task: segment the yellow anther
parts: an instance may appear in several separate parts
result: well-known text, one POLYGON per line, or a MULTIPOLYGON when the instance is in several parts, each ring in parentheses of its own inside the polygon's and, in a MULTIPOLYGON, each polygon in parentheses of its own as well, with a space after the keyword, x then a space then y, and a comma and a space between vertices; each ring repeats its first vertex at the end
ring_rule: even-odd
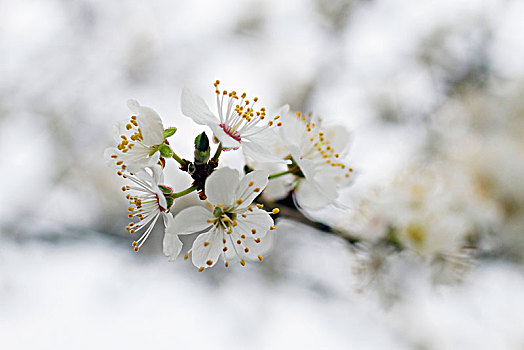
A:
POLYGON ((241 214, 242 217, 245 218, 248 216, 245 214, 241 214))
POLYGON ((225 243, 226 245, 226 239, 224 238, 222 240, 224 245, 225 243))
POLYGON ((272 211, 273 214, 278 214, 280 212, 279 208, 274 208, 272 211))
POLYGON ((137 231, 134 229, 132 229, 129 231, 131 235, 132 234, 133 234, 137 231))
POLYGON ((259 262, 260 260, 262 262, 263 261, 263 257, 260 255, 258 255, 259 262))
POLYGON ((224 204, 220 203, 216 205, 216 207, 223 208, 224 206, 224 204))
POLYGON ((256 234, 257 230, 256 232, 256 229, 252 228, 254 229, 251 230, 252 234, 256 234))
POLYGON ((252 181, 250 181, 248 185, 250 187, 254 185, 254 182, 252 181))
POLYGON ((207 219, 206 222, 211 223, 212 223, 216 220, 214 219, 207 219))
POLYGON ((257 238, 253 240, 257 243, 260 243, 261 241, 261 239, 259 238, 257 238))
POLYGON ((237 201, 236 199, 236 203, 239 205, 243 203, 243 200, 242 199, 238 199, 237 201))
POLYGON ((228 249, 228 247, 226 246, 223 247, 223 252, 226 252, 228 249))
POLYGON ((135 241, 134 240, 132 244, 133 248, 135 245, 136 247, 138 243, 135 241))
POLYGON ((236 243, 240 245, 242 243, 241 240, 237 240, 237 242, 236 243))
POLYGON ((257 208, 262 209, 263 208, 263 204, 256 204, 257 208))
POLYGON ((273 125, 273 121, 269 121, 268 124, 268 126, 272 126, 273 125))
POLYGON ((281 127, 282 126, 282 122, 278 122, 277 125, 277 127, 281 127))
POLYGON ((233 224, 232 222, 233 227, 236 227, 238 224, 236 220, 233 220, 233 224))
POLYGON ((135 252, 138 252, 139 251, 139 247, 137 246, 135 246, 134 249, 135 252))
POLYGON ((185 253, 184 258, 184 260, 187 260, 189 257, 189 253, 185 253))
POLYGON ((257 187, 252 191, 256 193, 260 192, 261 189, 258 187, 257 187))
POLYGON ((207 241, 202 244, 206 247, 210 245, 210 242, 207 242, 207 241))
POLYGON ((131 124, 127 124, 126 127, 127 130, 129 130, 133 127, 132 126, 131 124))
POLYGON ((247 238, 246 237, 245 234, 242 234, 241 237, 243 239, 247 238))
POLYGON ((353 172, 353 168, 349 168, 349 171, 352 172, 353 172))
POLYGON ((246 260, 242 259, 241 258, 240 263, 242 266, 245 266, 245 261, 246 260))
POLYGON ((206 267, 200 267, 198 270, 198 272, 203 272, 205 268, 206 267))
POLYGON ((247 246, 244 250, 245 253, 248 253, 249 252, 249 248, 247 246))
POLYGON ((116 154, 112 154, 111 157, 112 158, 117 158, 118 156, 116 154))
POLYGON ((276 226, 270 226, 270 230, 275 230, 276 228, 276 226))
POLYGON ((229 267, 229 264, 226 260, 225 265, 226 268, 229 267))
POLYGON ((206 263, 207 265, 211 266, 213 263, 213 261, 211 260, 207 260, 206 263))

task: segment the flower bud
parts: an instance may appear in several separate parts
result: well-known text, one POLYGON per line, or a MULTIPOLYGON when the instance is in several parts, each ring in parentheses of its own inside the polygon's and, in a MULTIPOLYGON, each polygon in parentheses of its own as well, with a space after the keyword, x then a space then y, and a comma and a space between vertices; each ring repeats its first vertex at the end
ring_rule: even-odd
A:
POLYGON ((205 163, 209 160, 210 154, 209 140, 204 131, 202 134, 198 135, 195 139, 195 153, 194 151, 195 158, 195 162, 201 163, 205 163))

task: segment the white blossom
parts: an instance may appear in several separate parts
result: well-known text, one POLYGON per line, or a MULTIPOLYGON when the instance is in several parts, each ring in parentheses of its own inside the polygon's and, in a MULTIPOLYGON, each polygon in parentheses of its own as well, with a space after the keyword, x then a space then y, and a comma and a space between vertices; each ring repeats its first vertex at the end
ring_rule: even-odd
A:
POLYGON ((246 99, 245 92, 239 97, 235 91, 228 92, 218 90, 218 80, 215 84, 218 116, 211 112, 204 100, 186 88, 182 90, 181 103, 182 113, 198 124, 209 126, 224 149, 237 149, 241 147, 245 156, 263 162, 278 162, 283 160, 268 153, 266 147, 276 141, 276 136, 273 129, 282 125, 279 114, 272 118, 267 117, 265 106, 255 111, 255 106, 259 99, 255 96, 251 101, 246 99))
MULTIPOLYGON (((261 254, 269 248, 268 232, 275 229, 274 222, 269 213, 262 209, 262 204, 253 205, 252 201, 263 191, 268 182, 268 172, 260 170, 253 171, 241 178, 238 171, 230 168, 220 168, 210 175, 206 182, 205 191, 208 200, 212 207, 212 212, 201 206, 195 206, 184 209, 174 217, 173 223, 168 226, 164 243, 164 253, 171 258, 173 254, 170 241, 179 235, 203 232, 196 238, 190 251, 186 254, 186 258, 192 253, 192 262, 201 271, 214 265, 221 255, 225 261, 225 267, 229 266, 228 260, 239 259, 241 264, 245 266, 245 259, 263 261, 261 254)), ((279 209, 274 209, 272 213, 277 214, 279 209)))
MULTIPOLYGON (((162 191, 159 186, 163 181, 163 174, 160 165, 155 165, 140 171, 135 174, 123 174, 124 178, 129 180, 134 184, 121 187, 124 192, 128 192, 125 197, 129 201, 128 216, 131 219, 135 218, 139 220, 138 222, 131 222, 126 226, 126 230, 133 234, 137 233, 147 227, 139 239, 133 242, 134 248, 137 252, 147 239, 151 233, 159 217, 163 215, 164 223, 167 226, 172 219, 172 215, 168 213, 169 207, 168 203, 162 191)), ((171 243, 174 247, 177 243, 172 236, 171 243)), ((178 252, 180 251, 181 245, 180 241, 178 252)), ((172 251, 176 251, 173 247, 172 251)))
POLYGON ((128 121, 122 121, 114 126, 114 136, 117 143, 117 147, 112 147, 105 150, 105 158, 107 162, 122 171, 136 172, 157 163, 159 159, 158 147, 164 142, 164 138, 163 134, 164 130, 161 118, 154 110, 146 106, 142 106, 135 100, 129 100, 127 103, 131 111, 135 113, 128 121))
POLYGON ((347 165, 343 160, 347 153, 350 139, 350 135, 343 126, 335 126, 325 127, 321 126, 321 122, 318 118, 297 113, 286 112, 282 114, 283 126, 278 130, 279 142, 274 144, 270 149, 281 157, 292 157, 294 167, 293 172, 294 176, 288 175, 271 180, 271 189, 270 194, 275 198, 281 197, 289 190, 294 189, 295 198, 299 206, 308 209, 319 209, 335 202, 341 188, 350 184, 354 177, 353 168, 347 165))

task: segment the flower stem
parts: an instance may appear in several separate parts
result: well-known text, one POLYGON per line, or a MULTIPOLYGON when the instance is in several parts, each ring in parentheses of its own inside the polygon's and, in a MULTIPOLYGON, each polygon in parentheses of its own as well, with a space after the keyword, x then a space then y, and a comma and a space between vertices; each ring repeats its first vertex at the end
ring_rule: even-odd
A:
POLYGON ((288 170, 284 171, 277 173, 269 175, 269 177, 267 178, 272 179, 277 178, 284 175, 291 174, 292 174, 292 170, 288 170))
POLYGON ((196 190, 197 190, 198 186, 196 185, 194 185, 180 192, 174 193, 171 194, 171 197, 176 199, 177 198, 184 196, 196 190))
POLYGON ((212 161, 217 162, 220 155, 222 151, 222 143, 219 143, 219 144, 214 156, 213 155, 212 161))
POLYGON ((183 166, 187 165, 185 161, 181 158, 174 152, 173 153, 172 158, 176 160, 179 164, 183 166))

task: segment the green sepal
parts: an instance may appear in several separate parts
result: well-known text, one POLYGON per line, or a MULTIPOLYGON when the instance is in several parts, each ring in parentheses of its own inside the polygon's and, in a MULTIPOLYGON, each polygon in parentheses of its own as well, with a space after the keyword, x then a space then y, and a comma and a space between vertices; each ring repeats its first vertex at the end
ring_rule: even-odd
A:
POLYGON ((167 186, 162 185, 158 185, 159 189, 165 194, 169 194, 173 193, 173 189, 167 186))
POLYGON ((163 131, 163 135, 164 139, 166 139, 172 136, 176 133, 177 129, 176 127, 172 127, 168 128, 163 131))
POLYGON ((168 211, 173 205, 175 200, 173 197, 169 196, 165 196, 165 198, 167 203, 167 207, 168 211))
POLYGON ((163 158, 168 158, 172 157, 173 153, 173 152, 169 146, 165 144, 161 144, 159 147, 159 151, 163 158))

